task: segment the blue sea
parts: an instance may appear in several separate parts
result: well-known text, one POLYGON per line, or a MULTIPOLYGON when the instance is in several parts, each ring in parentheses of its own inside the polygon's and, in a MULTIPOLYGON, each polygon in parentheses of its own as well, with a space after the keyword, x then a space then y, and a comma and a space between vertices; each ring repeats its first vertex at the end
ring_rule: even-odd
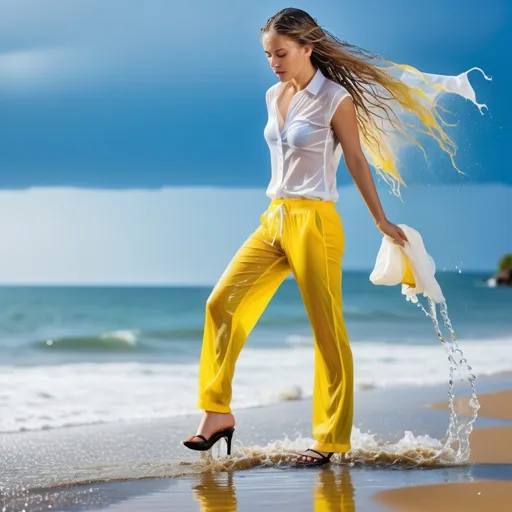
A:
MULTIPOLYGON (((197 374, 205 306, 211 287, 21 287, 0 287, 0 432, 47 429, 106 422, 175 416, 197 412, 197 374)), ((394 386, 419 386, 448 382, 447 358, 430 320, 416 305, 406 301, 399 287, 374 286, 367 273, 345 272, 343 279, 344 312, 354 356, 356 386, 360 388, 394 386)), ((239 360, 234 380, 233 408, 245 408, 310 396, 313 382, 313 341, 310 326, 294 279, 283 283, 248 340, 239 360)), ((447 300, 451 321, 466 356, 478 376, 512 369, 512 289, 486 287, 486 275, 446 272, 436 275, 447 300)))

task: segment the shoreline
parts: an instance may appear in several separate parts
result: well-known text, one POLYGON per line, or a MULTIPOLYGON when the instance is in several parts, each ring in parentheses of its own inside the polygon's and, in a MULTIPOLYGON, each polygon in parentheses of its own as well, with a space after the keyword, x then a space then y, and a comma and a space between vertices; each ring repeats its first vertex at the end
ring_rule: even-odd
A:
MULTIPOLYGON (((0 434, 0 462, 9 469, 0 476, 0 492, 8 508, 23 499, 33 512, 40 500, 58 505, 70 501, 83 503, 86 511, 91 498, 85 491, 110 503, 114 495, 129 506, 133 498, 132 487, 139 497, 151 492, 164 493, 167 498, 178 488, 183 490, 183 501, 192 497, 190 486, 203 483, 215 493, 219 486, 228 493, 224 478, 231 473, 233 480, 231 486, 251 495, 253 479, 259 479, 266 485, 277 485, 288 496, 287 486, 301 482, 308 497, 319 494, 318 486, 341 499, 346 495, 346 479, 351 477, 353 486, 366 489, 359 498, 369 504, 375 490, 368 482, 376 478, 385 481, 385 488, 390 489, 398 485, 429 482, 437 483, 446 470, 461 480, 471 479, 472 463, 456 467, 440 467, 414 471, 397 471, 411 454, 417 454, 445 435, 448 424, 448 412, 428 405, 441 402, 446 394, 447 385, 418 388, 403 386, 399 388, 380 388, 356 393, 353 437, 354 445, 360 448, 357 462, 340 464, 337 460, 328 468, 313 471, 289 468, 289 453, 308 447, 310 440, 311 399, 303 399, 236 411, 237 427, 233 458, 224 460, 214 448, 211 459, 183 448, 180 441, 196 427, 199 414, 162 420, 145 420, 22 433, 0 434), (386 459, 381 443, 396 444, 401 462, 394 453, 386 459), (318 482, 318 474, 328 482, 318 482)), ((480 380, 477 389, 479 395, 512 388, 512 376, 506 373, 480 380)), ((483 428, 503 427, 504 420, 479 416, 476 423, 483 428)))

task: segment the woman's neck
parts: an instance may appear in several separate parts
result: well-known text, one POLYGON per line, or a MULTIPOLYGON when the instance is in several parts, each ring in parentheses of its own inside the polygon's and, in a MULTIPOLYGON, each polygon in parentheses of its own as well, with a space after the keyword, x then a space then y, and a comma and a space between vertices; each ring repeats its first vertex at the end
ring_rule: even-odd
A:
POLYGON ((313 78, 317 71, 317 70, 314 66, 310 64, 307 68, 302 71, 299 75, 294 78, 290 80, 290 84, 297 92, 306 88, 313 78))

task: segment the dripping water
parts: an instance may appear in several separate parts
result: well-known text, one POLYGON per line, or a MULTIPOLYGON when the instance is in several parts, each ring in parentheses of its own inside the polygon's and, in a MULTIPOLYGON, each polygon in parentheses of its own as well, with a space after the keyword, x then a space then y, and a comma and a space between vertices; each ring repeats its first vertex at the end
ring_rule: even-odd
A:
POLYGON ((447 304, 445 300, 438 304, 443 323, 450 333, 450 338, 446 339, 442 334, 437 315, 436 303, 428 297, 429 308, 428 312, 418 300, 417 305, 432 321, 437 336, 447 353, 449 368, 449 386, 448 393, 449 423, 444 441, 441 449, 435 457, 456 463, 463 463, 469 459, 470 451, 470 435, 480 407, 477 396, 475 383, 476 377, 463 352, 458 343, 456 335, 449 317, 447 304), (455 410, 455 395, 454 388, 456 374, 460 382, 468 380, 471 390, 471 395, 468 400, 467 407, 463 407, 463 412, 459 413, 455 410), (464 411, 470 411, 469 415, 464 414, 464 411))

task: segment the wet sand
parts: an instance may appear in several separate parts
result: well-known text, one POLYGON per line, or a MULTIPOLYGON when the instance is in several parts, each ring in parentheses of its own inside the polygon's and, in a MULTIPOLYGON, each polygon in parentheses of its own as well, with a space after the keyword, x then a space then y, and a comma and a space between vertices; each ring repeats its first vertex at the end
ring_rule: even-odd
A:
MULTIPOLYGON (((427 485, 419 485, 380 492, 374 498, 376 502, 395 511, 410 511, 425 512, 435 510, 439 512, 450 512, 459 511, 476 512, 480 511, 509 512, 512 508, 512 390, 508 389, 491 393, 479 394, 478 399, 481 406, 479 416, 506 421, 507 425, 474 429, 470 437, 471 445, 470 461, 474 466, 473 476, 477 481, 427 485)), ((469 414, 468 409, 463 407, 468 401, 467 397, 455 402, 456 411, 469 414)), ((432 409, 448 411, 447 402, 439 402, 428 407, 432 409)))
MULTIPOLYGON (((479 415, 483 416, 512 421, 512 390, 503 390, 503 391, 487 394, 478 394, 478 400, 480 404, 479 415)), ((454 400, 454 406, 457 411, 463 414, 471 414, 467 406, 468 401, 467 397, 462 397, 454 400)), ((447 402, 440 402, 432 405, 429 407, 440 410, 448 410, 447 402)))
POLYGON ((488 481, 482 480, 475 482, 469 482, 417 487, 385 491, 379 495, 380 502, 388 506, 393 510, 408 512, 435 512, 478 511, 509 512, 511 508, 512 488, 512 481, 488 481))
MULTIPOLYGON (((441 467, 402 470, 407 461, 407 451, 419 453, 415 447, 398 445, 397 453, 384 456, 375 447, 381 442, 394 443, 407 438, 403 431, 440 440, 446 432, 448 415, 446 410, 425 406, 443 401, 447 386, 429 388, 412 388, 378 389, 357 393, 354 426, 362 433, 358 441, 364 448, 351 463, 336 460, 327 468, 297 469, 289 466, 290 452, 309 446, 311 400, 304 400, 239 411, 237 415, 237 431, 234 457, 228 459, 214 449, 211 457, 186 450, 179 442, 195 428, 198 416, 155 421, 123 423, 0 436, 0 510, 5 506, 5 512, 26 511, 67 510, 138 511, 142 510, 219 511, 254 511, 263 509, 310 511, 384 511, 397 506, 375 493, 388 492, 412 491, 420 486, 451 482, 457 485, 477 479, 483 481, 512 480, 506 448, 512 447, 503 421, 480 416, 472 440, 472 450, 475 463, 456 467, 441 467)), ((512 378, 509 374, 479 381, 479 397, 512 388, 512 378)), ((486 510, 499 510, 492 505, 486 505, 486 510)))

